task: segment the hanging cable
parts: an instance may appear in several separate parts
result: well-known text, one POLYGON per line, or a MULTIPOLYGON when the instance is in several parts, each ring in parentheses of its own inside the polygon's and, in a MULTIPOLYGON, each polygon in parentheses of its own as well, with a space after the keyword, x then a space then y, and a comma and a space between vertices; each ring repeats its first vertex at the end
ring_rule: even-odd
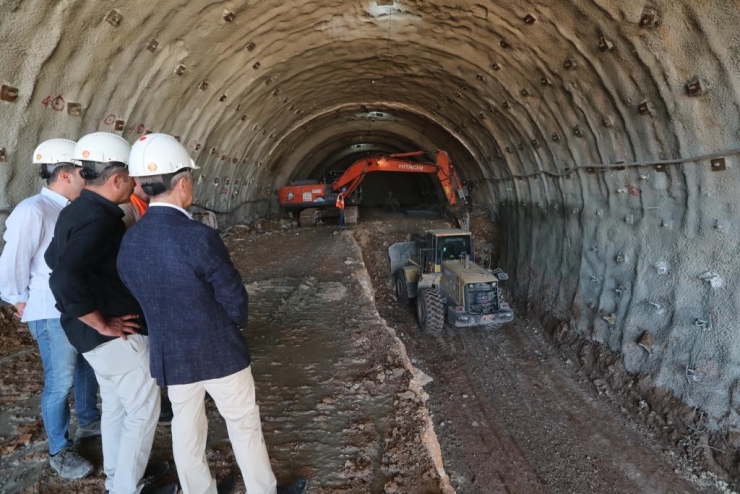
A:
POLYGON ((740 149, 735 149, 692 157, 667 160, 661 160, 641 162, 629 162, 613 163, 593 165, 581 165, 568 168, 561 172, 539 171, 524 175, 509 175, 505 177, 479 179, 478 182, 500 182, 513 179, 524 179, 543 175, 557 178, 567 176, 578 170, 584 169, 591 173, 617 169, 643 167, 661 167, 715 159, 740 154, 740 149))

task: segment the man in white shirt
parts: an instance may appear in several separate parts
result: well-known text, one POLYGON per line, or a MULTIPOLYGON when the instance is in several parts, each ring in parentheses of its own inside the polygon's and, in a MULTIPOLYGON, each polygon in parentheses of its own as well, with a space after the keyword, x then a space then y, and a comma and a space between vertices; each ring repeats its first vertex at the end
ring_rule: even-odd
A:
POLYGON ((100 415, 97 405, 98 384, 92 368, 70 343, 60 323, 60 314, 49 286, 50 269, 44 259, 44 254, 52 239, 56 222, 60 212, 68 203, 78 197, 84 184, 77 167, 70 162, 75 142, 63 139, 51 139, 40 144, 34 152, 33 163, 41 168, 41 175, 47 183, 40 193, 19 203, 6 221, 5 246, 0 257, 0 297, 15 307, 17 317, 28 324, 31 334, 37 342, 44 369, 44 384, 41 402, 43 423, 48 437, 51 467, 63 478, 69 480, 87 477, 93 470, 93 465, 74 451, 68 433, 70 419, 69 394, 74 386, 77 421, 76 439, 83 439, 100 435, 100 415))

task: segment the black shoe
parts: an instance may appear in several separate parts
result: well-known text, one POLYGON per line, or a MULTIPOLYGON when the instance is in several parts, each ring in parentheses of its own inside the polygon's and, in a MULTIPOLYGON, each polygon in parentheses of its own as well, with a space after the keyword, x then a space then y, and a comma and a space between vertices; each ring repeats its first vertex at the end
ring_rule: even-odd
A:
POLYGON ((141 494, 177 494, 178 490, 177 484, 169 484, 162 486, 150 487, 146 487, 142 489, 141 494))
POLYGON ((164 425, 170 425, 174 415, 171 404, 169 400, 163 399, 161 405, 160 413, 158 423, 164 425))
POLYGON ((306 492, 308 485, 308 481, 304 478, 299 478, 292 483, 288 486, 277 486, 277 494, 302 494, 306 492))
POLYGON ((163 477, 169 472, 170 468, 169 462, 163 461, 159 462, 149 463, 146 468, 142 479, 142 483, 145 488, 163 477))
POLYGON ((217 486, 217 494, 231 494, 235 491, 236 481, 234 475, 230 474, 219 482, 217 486))

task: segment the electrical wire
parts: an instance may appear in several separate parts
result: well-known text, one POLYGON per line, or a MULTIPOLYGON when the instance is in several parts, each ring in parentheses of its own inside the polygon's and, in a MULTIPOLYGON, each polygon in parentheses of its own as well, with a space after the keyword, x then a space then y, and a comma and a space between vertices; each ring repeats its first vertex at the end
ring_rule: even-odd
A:
POLYGON ((476 182, 500 182, 510 180, 515 178, 520 179, 529 178, 544 175, 557 178, 567 176, 577 170, 584 169, 592 173, 614 169, 663 166, 683 164, 693 162, 703 161, 740 154, 740 149, 734 149, 725 151, 686 158, 682 158, 670 160, 661 160, 642 162, 630 162, 614 163, 594 165, 581 165, 566 169, 562 172, 558 172, 540 171, 524 175, 509 175, 505 177, 491 178, 480 179, 476 182))

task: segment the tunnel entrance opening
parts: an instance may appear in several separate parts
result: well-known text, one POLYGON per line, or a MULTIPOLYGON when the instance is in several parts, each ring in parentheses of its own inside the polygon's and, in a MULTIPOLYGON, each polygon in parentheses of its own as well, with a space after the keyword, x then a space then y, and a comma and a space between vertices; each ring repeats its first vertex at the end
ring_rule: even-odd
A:
POLYGON ((437 208, 444 204, 444 197, 439 186, 433 177, 425 174, 414 174, 383 172, 367 174, 361 185, 362 199, 360 206, 364 208, 388 208, 389 203, 396 203, 399 210, 422 208, 437 208))
POLYGON ((369 142, 357 136, 346 136, 338 135, 314 148, 299 160, 301 164, 291 180, 278 188, 279 203, 284 211, 298 212, 300 226, 315 225, 322 218, 332 218, 338 214, 334 206, 340 192, 345 194, 345 203, 349 217, 348 224, 356 223, 358 216, 358 207, 391 213, 422 212, 426 214, 442 213, 449 201, 456 202, 444 190, 460 191, 461 183, 458 175, 449 164, 449 154, 435 151, 431 152, 414 143, 393 135, 393 143, 379 136, 371 136, 369 142), (449 177, 454 177, 456 185, 452 186, 449 177))

